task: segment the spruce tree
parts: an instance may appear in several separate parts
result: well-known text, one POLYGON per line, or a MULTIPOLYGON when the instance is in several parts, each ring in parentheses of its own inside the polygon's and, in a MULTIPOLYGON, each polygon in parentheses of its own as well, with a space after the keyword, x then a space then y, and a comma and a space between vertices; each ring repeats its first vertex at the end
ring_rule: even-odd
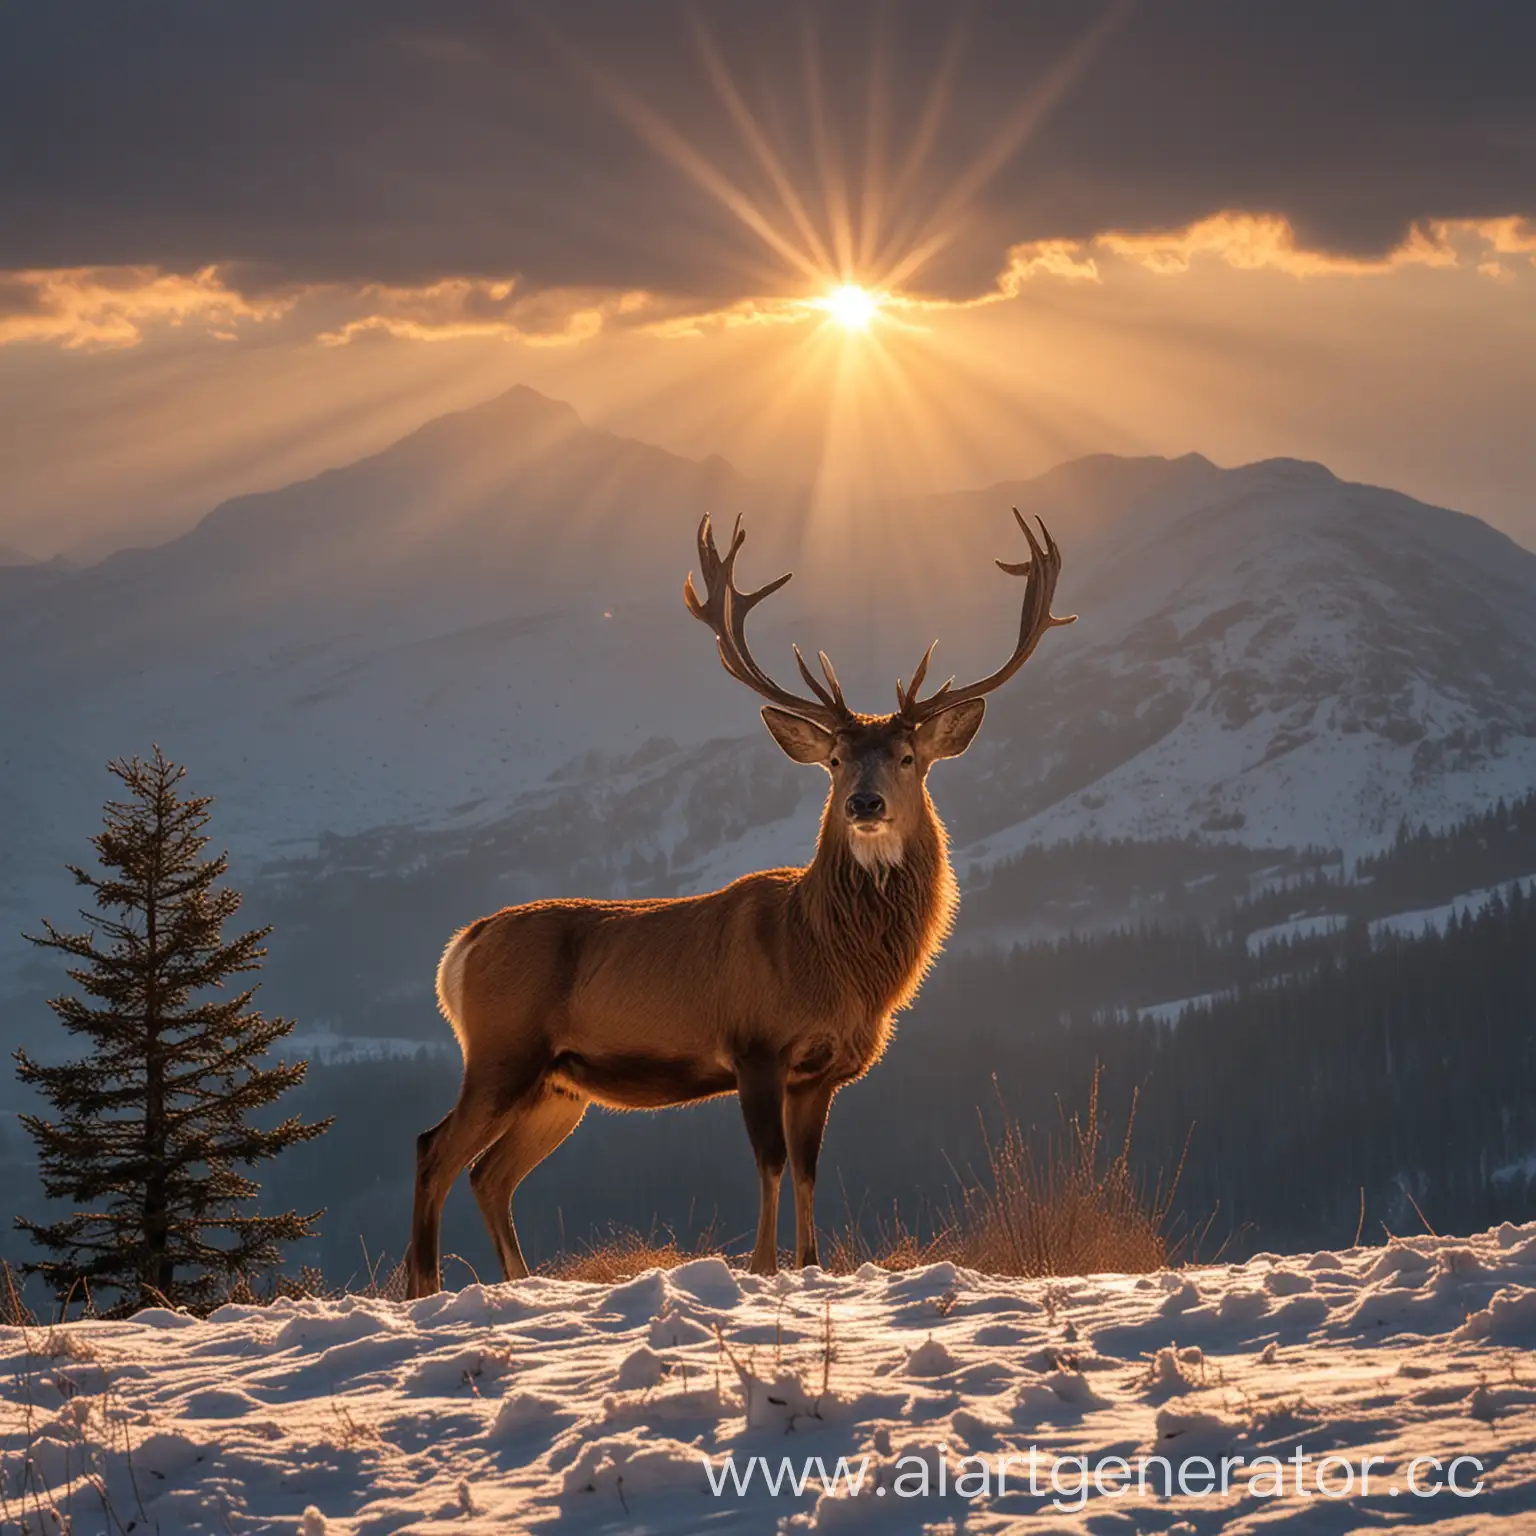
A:
POLYGON ((50 1101, 58 1117, 21 1116, 38 1147, 44 1190, 75 1208, 53 1223, 17 1219, 47 1256, 24 1267, 43 1276, 60 1296, 115 1289, 118 1311, 163 1302, 200 1308, 216 1303, 234 1281, 278 1264, 281 1244, 308 1237, 319 1213, 251 1214, 248 1205, 261 1186, 240 1171, 321 1134, 331 1123, 303 1124, 295 1117, 262 1128, 251 1119, 305 1078, 307 1062, 268 1064, 267 1049, 292 1031, 292 1020, 265 1018, 252 1007, 255 985, 227 994, 226 982, 259 969, 269 928, 225 940, 222 929, 241 907, 241 895, 223 884, 228 855, 204 859, 211 798, 183 796, 179 787, 185 771, 155 748, 151 759, 109 763, 128 797, 106 803, 104 828, 92 839, 102 873, 69 866, 78 885, 91 891, 97 911, 83 911, 87 932, 62 932, 47 921, 31 942, 69 957, 78 994, 51 998, 49 1005, 67 1031, 89 1042, 83 1059, 45 1066, 17 1050, 18 1075, 50 1101))

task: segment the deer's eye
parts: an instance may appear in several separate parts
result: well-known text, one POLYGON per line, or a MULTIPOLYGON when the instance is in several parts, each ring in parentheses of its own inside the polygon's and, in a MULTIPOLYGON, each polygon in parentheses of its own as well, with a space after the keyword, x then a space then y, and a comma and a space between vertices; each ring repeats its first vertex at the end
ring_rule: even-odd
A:
POLYGON ((901 766, 906 767, 912 766, 915 760, 913 754, 907 753, 901 760, 901 766))
POLYGON ((830 766, 835 769, 840 766, 840 759, 834 755, 829 759, 830 766))

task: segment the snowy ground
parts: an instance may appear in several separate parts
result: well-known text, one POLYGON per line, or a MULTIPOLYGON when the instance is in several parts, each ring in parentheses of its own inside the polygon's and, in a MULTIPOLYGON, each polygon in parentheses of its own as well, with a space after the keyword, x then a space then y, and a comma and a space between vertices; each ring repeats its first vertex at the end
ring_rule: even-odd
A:
POLYGON ((1456 1533, 1536 1530, 1536 1225, 1461 1239, 1432 1239, 1137 1277, 1103 1276, 1054 1283, 998 1280, 941 1265, 900 1275, 742 1277, 712 1258, 612 1288, 542 1280, 471 1288, 406 1305, 353 1298, 224 1309, 205 1322, 157 1310, 128 1322, 0 1332, 3 1530, 379 1533, 407 1530, 518 1531, 560 1518, 577 1531, 1000 1531, 1031 1515, 1030 1529, 1096 1532, 1338 1532, 1410 1524, 1456 1533), (859 1494, 824 1492, 815 1460, 863 1477, 859 1494), (1228 1493, 1203 1492, 1227 1458, 1228 1493))
POLYGON ((1536 875, 1527 875, 1496 886, 1458 895, 1446 904, 1432 908, 1397 914, 1374 920, 1368 925, 1372 939, 1388 934, 1416 937, 1430 930, 1444 933, 1451 924, 1468 916, 1476 917, 1496 899, 1508 901, 1517 893, 1528 899, 1536 895, 1536 875))

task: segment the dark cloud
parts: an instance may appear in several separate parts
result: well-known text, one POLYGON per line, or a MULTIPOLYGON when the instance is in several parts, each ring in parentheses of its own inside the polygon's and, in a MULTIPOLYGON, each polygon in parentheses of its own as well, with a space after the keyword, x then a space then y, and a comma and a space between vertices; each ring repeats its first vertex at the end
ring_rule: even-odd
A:
MULTIPOLYGON (((520 274, 529 284, 639 287, 722 297, 783 288, 786 263, 645 139, 598 81, 644 105, 790 230, 792 226, 710 78, 690 11, 626 0, 571 0, 520 9, 498 3, 219 3, 165 0, 153 7, 14 0, 0 11, 0 268, 136 263, 186 270, 211 262, 237 263, 243 286, 334 280, 421 283, 449 273, 520 274)), ((956 293, 986 286, 1010 242, 1182 225, 1222 208, 1282 211, 1310 245, 1362 254, 1385 251, 1415 219, 1536 214, 1536 7, 1500 2, 1146 0, 1117 18, 1032 132, 969 199, 959 237, 920 274, 923 286, 956 293)), ((919 226, 988 150, 1005 144, 1103 11, 1080 0, 975 6, 737 3, 695 13, 824 234, 829 227, 816 189, 840 183, 857 217, 871 186, 892 184, 947 59, 953 72, 929 156, 891 217, 919 226)))

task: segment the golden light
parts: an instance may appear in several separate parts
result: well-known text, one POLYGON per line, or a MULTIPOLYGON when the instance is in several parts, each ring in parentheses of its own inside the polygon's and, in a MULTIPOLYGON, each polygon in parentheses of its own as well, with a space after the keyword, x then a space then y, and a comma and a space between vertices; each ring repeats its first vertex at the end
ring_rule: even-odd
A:
POLYGON ((957 164, 938 150, 967 30, 956 20, 915 122, 894 107, 895 77, 883 37, 872 36, 862 156, 845 163, 843 142, 825 108, 832 88, 813 20, 804 25, 802 100, 753 101, 702 18, 695 20, 693 41, 734 142, 706 151, 697 131, 684 131, 598 60, 562 42, 559 50, 639 137, 745 229, 763 250, 741 266, 735 304, 646 327, 654 337, 720 335, 720 348, 743 360, 737 388, 719 387, 727 370, 717 349, 689 348, 673 389, 688 396, 685 378, 713 368, 708 388, 690 394, 688 412, 698 431, 706 419, 742 433, 743 452, 777 456, 787 433, 800 433, 816 466, 809 488, 818 527, 838 537, 856 530, 848 508, 869 503, 872 475, 884 485, 928 484, 957 478, 952 464, 976 462, 978 415, 1009 421, 1017 371, 986 375, 987 345, 959 326, 966 310, 1016 298, 1021 277, 968 297, 948 297, 938 260, 975 221, 980 195, 1064 97, 1135 0, 1106 0, 1108 9, 1020 94, 1012 110, 957 164), (955 330, 920 322, 952 310, 955 330))
POLYGON ((826 296, 817 306, 826 310, 831 320, 849 332, 866 331, 881 308, 882 298, 855 284, 844 284, 826 296))

